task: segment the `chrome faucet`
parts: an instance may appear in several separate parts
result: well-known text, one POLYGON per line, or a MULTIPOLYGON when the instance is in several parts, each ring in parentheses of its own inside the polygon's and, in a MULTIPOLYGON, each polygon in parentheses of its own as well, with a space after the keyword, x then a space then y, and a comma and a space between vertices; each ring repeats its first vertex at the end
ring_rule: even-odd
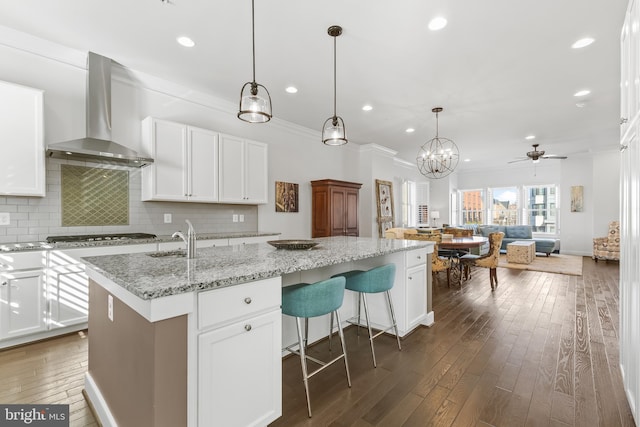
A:
POLYGON ((191 259, 196 257, 196 234, 192 224, 189 220, 186 220, 188 227, 187 237, 185 238, 184 234, 180 231, 173 233, 172 238, 180 237, 185 243, 186 245, 187 258, 191 259))

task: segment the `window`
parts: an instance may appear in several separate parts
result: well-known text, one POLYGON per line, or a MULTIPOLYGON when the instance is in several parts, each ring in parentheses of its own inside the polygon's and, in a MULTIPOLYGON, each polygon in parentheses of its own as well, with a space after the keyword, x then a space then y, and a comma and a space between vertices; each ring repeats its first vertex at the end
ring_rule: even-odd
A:
POLYGON ((557 231, 557 186, 530 186, 524 187, 525 201, 523 209, 524 213, 525 223, 531 225, 533 233, 546 233, 555 234, 557 231))
POLYGON ((538 185, 536 186, 516 186, 469 190, 461 190, 457 192, 460 210, 457 218, 461 224, 481 224, 512 225, 523 224, 532 226, 532 232, 542 234, 558 234, 559 191, 557 185, 538 185))
POLYGON ((462 215, 461 224, 484 224, 484 190, 469 190, 467 191, 461 191, 461 213, 462 215))
POLYGON ((518 217, 518 187, 503 187, 501 188, 489 188, 490 204, 490 224, 501 225, 515 225, 520 224, 518 217))

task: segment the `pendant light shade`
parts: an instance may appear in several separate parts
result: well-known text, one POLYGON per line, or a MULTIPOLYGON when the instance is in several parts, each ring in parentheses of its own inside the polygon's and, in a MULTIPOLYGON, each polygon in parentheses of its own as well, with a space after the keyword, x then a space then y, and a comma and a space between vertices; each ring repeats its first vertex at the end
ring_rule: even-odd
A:
POLYGON ((324 144, 334 146, 345 145, 348 141, 346 137, 346 132, 343 119, 336 114, 336 38, 342 34, 342 28, 339 26, 330 26, 327 33, 334 39, 334 111, 333 116, 326 120, 323 126, 322 133, 322 140, 324 144))
POLYGON ((457 166, 459 158, 459 152, 456 144, 450 139, 439 137, 438 120, 438 114, 444 110, 440 106, 432 109, 436 116, 436 137, 423 144, 416 157, 417 166, 421 174, 428 178, 432 178, 437 179, 445 177, 451 173, 457 166))
POLYGON ((244 84, 241 90, 238 118, 244 121, 252 123, 264 123, 269 121, 272 117, 272 107, 270 95, 268 91, 263 85, 256 83, 255 74, 255 47, 254 0, 252 0, 252 46, 253 80, 244 84))

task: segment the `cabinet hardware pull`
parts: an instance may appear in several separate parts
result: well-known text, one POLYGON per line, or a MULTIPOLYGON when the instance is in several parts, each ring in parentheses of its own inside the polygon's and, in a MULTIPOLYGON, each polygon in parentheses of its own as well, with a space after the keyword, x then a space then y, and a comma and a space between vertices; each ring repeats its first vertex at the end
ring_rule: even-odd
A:
POLYGON ((417 259, 421 259, 421 256, 417 256, 417 259))
POLYGON ((0 285, 5 286, 9 285, 8 284, 8 283, 9 282, 5 281, 0 285))
POLYGON ((244 302, 247 304, 251 304, 252 300, 250 297, 248 297, 244 299, 244 302))
POLYGON ((620 121, 620 125, 624 124, 628 122, 628 119, 624 117, 622 117, 620 121))
POLYGON ((410 280, 412 280, 412 277, 410 276, 407 278, 410 280))
POLYGON ((252 327, 250 324, 246 324, 248 325, 245 325, 244 329, 247 331, 251 331, 252 327))

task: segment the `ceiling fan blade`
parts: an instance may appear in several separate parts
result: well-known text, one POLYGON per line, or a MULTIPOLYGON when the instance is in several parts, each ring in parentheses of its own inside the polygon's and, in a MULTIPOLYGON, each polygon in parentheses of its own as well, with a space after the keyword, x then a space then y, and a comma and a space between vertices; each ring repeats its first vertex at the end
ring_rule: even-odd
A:
POLYGON ((545 155, 541 157, 544 159, 567 159, 567 156, 553 155, 545 155))
POLYGON ((523 158, 521 158, 510 161, 507 162, 509 163, 514 163, 524 161, 531 160, 527 157, 523 158))

